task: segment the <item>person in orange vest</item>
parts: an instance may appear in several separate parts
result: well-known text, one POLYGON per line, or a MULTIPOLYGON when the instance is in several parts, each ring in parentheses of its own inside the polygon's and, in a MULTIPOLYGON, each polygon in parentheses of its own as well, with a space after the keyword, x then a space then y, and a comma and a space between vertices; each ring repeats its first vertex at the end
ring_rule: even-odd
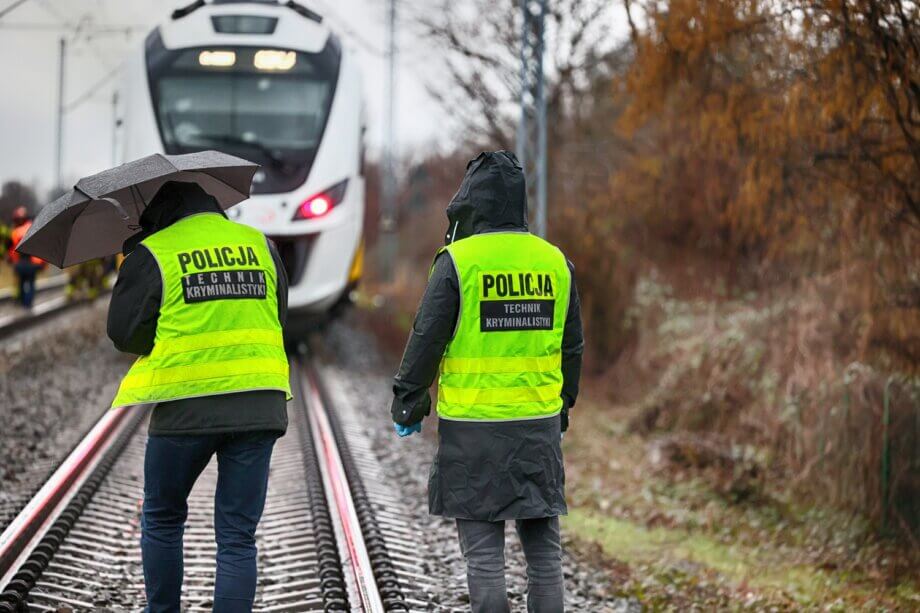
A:
POLYGON ((35 291, 35 284, 37 273, 44 268, 45 262, 39 258, 32 256, 23 256, 15 250, 28 231, 32 222, 25 206, 15 208, 13 215, 13 227, 10 237, 10 242, 7 256, 17 277, 18 289, 17 299, 24 308, 32 308, 35 291))

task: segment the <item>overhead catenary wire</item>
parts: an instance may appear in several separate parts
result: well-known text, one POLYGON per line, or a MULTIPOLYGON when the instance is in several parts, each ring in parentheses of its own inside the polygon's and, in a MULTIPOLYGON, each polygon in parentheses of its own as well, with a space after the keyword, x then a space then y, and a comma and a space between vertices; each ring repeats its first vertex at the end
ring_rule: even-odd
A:
MULTIPOLYGON (((378 46, 356 30, 350 27, 346 21, 342 19, 333 6, 324 0, 313 0, 324 12, 324 17, 328 17, 334 24, 337 30, 373 56, 386 60, 388 56, 388 50, 378 46)), ((411 57, 406 54, 399 54, 396 60, 400 67, 415 73, 425 62, 425 57, 416 55, 411 57)))
MULTIPOLYGON (((111 27, 95 27, 93 12, 82 12, 75 21, 73 16, 64 13, 49 0, 40 0, 40 5, 51 17, 58 21, 57 28, 50 28, 44 24, 28 24, 34 27, 39 26, 43 29, 56 30, 61 32, 59 43, 58 98, 56 117, 55 172, 55 181, 58 186, 63 182, 63 164, 64 118, 66 114, 78 107, 101 91, 100 88, 117 74, 119 67, 111 65, 111 56, 102 52, 94 42, 93 37, 101 30, 112 31, 111 27), (90 52, 107 71, 103 76, 69 102, 64 103, 65 77, 65 66, 68 43, 72 44, 84 41, 90 52)), ((119 28, 129 40, 135 29, 126 30, 119 28)), ((16 28, 17 24, 11 24, 12 28, 16 28)))
POLYGON ((40 0, 41 7, 54 18, 58 20, 61 30, 70 32, 69 43, 76 43, 82 41, 86 43, 91 53, 106 67, 111 67, 110 60, 94 43, 92 39, 96 34, 91 13, 82 13, 75 23, 72 18, 65 14, 49 0, 40 0))
POLYGON ((1 19, 8 14, 29 0, 15 0, 12 4, 8 5, 5 9, 0 10, 0 19, 1 19))
MULTIPOLYGON (((66 24, 56 24, 33 22, 17 22, 15 23, 0 23, 0 29, 21 31, 54 32, 71 31, 73 26, 66 24)), ((129 35, 135 32, 149 29, 149 27, 135 24, 112 24, 104 26, 85 28, 81 31, 87 36, 115 35, 122 34, 129 35)))
POLYGON ((120 66, 116 66, 110 70, 82 93, 72 100, 64 104, 63 112, 69 112, 82 104, 100 92, 100 87, 109 81, 118 74, 120 66))
POLYGON ((89 15, 84 14, 80 18, 75 27, 71 39, 72 42, 76 43, 82 38, 86 43, 89 50, 99 61, 104 66, 111 68, 110 59, 97 47, 92 39, 92 35, 89 32, 87 26, 92 21, 89 15))
POLYGON ((66 16, 55 6, 48 0, 39 0, 39 4, 43 7, 46 12, 70 29, 74 29, 75 27, 71 19, 66 16))
POLYGON ((337 28, 356 43, 368 52, 379 57, 386 57, 386 51, 378 47, 358 32, 349 26, 346 21, 341 18, 333 6, 324 0, 315 0, 316 4, 320 5, 328 18, 334 21, 337 28))

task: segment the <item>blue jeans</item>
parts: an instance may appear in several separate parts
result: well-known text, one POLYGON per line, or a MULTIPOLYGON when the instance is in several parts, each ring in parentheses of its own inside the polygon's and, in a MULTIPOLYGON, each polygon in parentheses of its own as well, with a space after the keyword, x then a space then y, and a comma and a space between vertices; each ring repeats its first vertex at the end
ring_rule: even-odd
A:
POLYGON ((148 613, 179 613, 183 571, 183 534, 188 511, 187 498, 196 480, 216 452, 218 461, 218 480, 216 488, 214 521, 217 545, 217 565, 213 611, 220 613, 251 612, 255 593, 257 572, 255 534, 264 507, 271 454, 278 432, 239 433, 165 436, 148 436, 144 470, 145 474, 141 545, 148 613))
MULTIPOLYGON (((496 522, 456 519, 462 553, 467 563, 468 585, 472 613, 510 613, 505 578, 504 537, 505 521, 496 522)), ((558 517, 516 520, 516 527, 527 564, 527 613, 563 613, 564 586, 561 559, 562 555, 558 517)))
POLYGON ((18 300, 25 308, 31 308, 34 298, 36 277, 40 267, 35 264, 28 258, 24 256, 21 260, 15 264, 14 269, 18 282, 18 300))

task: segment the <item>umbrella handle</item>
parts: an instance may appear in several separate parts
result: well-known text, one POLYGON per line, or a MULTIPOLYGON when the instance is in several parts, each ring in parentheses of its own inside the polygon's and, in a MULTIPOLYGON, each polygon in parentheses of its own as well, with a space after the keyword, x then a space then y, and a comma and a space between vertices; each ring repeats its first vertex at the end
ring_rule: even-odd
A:
POLYGON ((131 218, 122 205, 118 201, 113 198, 107 197, 103 197, 101 198, 97 198, 97 200, 102 200, 110 203, 119 213, 123 220, 128 220, 131 218))

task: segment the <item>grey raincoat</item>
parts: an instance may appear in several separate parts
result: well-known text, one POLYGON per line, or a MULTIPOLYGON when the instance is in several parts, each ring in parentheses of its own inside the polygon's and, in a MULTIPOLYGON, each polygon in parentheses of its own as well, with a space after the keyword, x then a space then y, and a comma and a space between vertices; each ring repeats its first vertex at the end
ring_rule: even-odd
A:
MULTIPOLYGON (((455 518, 495 521, 499 520, 550 517, 566 513, 560 433, 568 427, 568 414, 577 399, 583 341, 579 302, 573 275, 562 346, 563 412, 556 418, 505 422, 439 421, 439 448, 431 469, 429 483, 429 509, 432 514, 455 518)), ((458 279, 449 253, 443 252, 436 257, 393 388, 395 397, 390 411, 396 424, 413 425, 430 413, 431 403, 429 388, 435 379, 442 356, 453 335, 459 311, 460 295, 458 279)), ((449 222, 447 242, 486 232, 527 230, 527 207, 523 172, 514 155, 506 152, 484 153, 469 163, 459 190, 446 210, 449 222)))

